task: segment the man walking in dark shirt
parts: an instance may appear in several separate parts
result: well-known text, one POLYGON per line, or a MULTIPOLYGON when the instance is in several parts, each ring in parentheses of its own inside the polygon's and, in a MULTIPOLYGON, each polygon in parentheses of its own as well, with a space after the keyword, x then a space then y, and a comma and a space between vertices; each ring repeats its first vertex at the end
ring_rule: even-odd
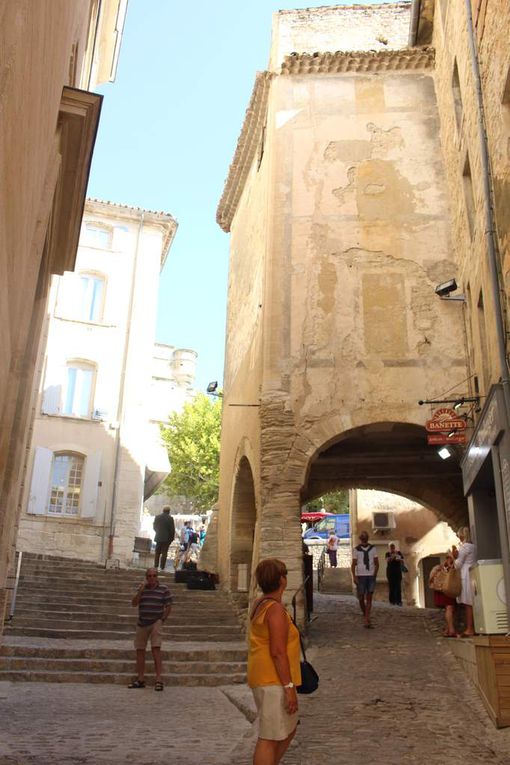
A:
POLYGON ((175 537, 175 525, 173 517, 170 514, 170 506, 165 506, 162 513, 154 518, 153 527, 156 533, 155 536, 156 547, 155 552, 155 560, 154 564, 156 569, 160 566, 162 572, 165 569, 168 551, 170 545, 175 537))
POLYGON ((162 641, 162 626, 170 614, 172 599, 169 588, 159 583, 157 569, 149 568, 146 572, 146 578, 132 599, 132 606, 138 606, 139 611, 134 644, 136 652, 137 679, 130 684, 128 688, 145 688, 145 654, 148 641, 150 639, 156 674, 155 691, 163 691, 161 647, 162 641))

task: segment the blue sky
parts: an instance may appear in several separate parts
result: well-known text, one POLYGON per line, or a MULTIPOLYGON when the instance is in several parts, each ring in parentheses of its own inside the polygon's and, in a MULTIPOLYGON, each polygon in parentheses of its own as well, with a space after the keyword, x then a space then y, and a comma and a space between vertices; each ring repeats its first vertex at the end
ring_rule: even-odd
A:
MULTIPOLYGON (((267 68, 273 11, 320 6, 327 2, 272 0, 198 0, 188 3, 171 0, 130 0, 116 82, 96 89, 105 95, 88 192, 92 197, 173 214, 180 226, 161 277, 156 341, 197 350, 199 355, 196 387, 203 390, 210 380, 222 380, 223 370, 229 238, 217 225, 214 218, 254 82, 255 72, 267 68)), ((358 0, 357 4, 377 4, 375 0, 358 0)), ((334 5, 352 5, 351 0, 334 5)))

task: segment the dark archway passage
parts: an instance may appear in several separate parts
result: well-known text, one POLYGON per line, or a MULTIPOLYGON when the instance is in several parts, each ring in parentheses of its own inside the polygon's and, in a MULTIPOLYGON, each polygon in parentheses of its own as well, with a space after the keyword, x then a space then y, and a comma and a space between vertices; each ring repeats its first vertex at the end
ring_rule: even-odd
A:
POLYGON ((425 429, 420 426, 406 423, 380 422, 360 427, 346 432, 322 447, 310 461, 306 482, 302 490, 302 501, 304 502, 339 488, 377 489, 404 496, 419 502, 436 513, 438 517, 456 528, 468 522, 467 504, 463 494, 461 470, 459 464, 460 453, 451 448, 452 456, 446 460, 441 459, 436 448, 428 445, 425 429))
POLYGON ((241 457, 236 475, 232 506, 231 543, 231 591, 248 591, 250 583, 254 539, 256 519, 256 507, 254 483, 252 470, 249 461, 246 457, 241 457))

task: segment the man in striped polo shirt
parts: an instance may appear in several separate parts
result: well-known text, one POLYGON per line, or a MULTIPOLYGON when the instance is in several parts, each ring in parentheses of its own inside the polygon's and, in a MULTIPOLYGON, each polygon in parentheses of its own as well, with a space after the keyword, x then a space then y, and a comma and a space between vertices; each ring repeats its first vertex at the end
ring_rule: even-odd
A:
POLYGON ((156 674, 155 685, 155 691, 163 691, 161 647, 162 641, 161 627, 171 612, 172 597, 169 588, 159 583, 157 569, 149 568, 146 572, 146 577, 131 601, 133 607, 138 606, 139 611, 134 644, 136 652, 137 679, 130 684, 128 688, 145 688, 145 655, 147 643, 150 638, 156 674))

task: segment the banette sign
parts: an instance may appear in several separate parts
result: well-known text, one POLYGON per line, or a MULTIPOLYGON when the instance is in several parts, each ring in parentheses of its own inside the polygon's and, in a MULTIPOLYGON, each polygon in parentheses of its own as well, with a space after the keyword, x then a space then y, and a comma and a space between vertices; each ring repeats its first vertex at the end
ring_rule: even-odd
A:
POLYGON ((443 407, 434 411, 431 419, 427 420, 425 426, 428 433, 434 435, 428 435, 427 440, 429 445, 433 445, 453 443, 461 444, 465 443, 465 435, 462 431, 466 429, 467 424, 465 419, 458 416, 456 411, 452 408, 443 407))

